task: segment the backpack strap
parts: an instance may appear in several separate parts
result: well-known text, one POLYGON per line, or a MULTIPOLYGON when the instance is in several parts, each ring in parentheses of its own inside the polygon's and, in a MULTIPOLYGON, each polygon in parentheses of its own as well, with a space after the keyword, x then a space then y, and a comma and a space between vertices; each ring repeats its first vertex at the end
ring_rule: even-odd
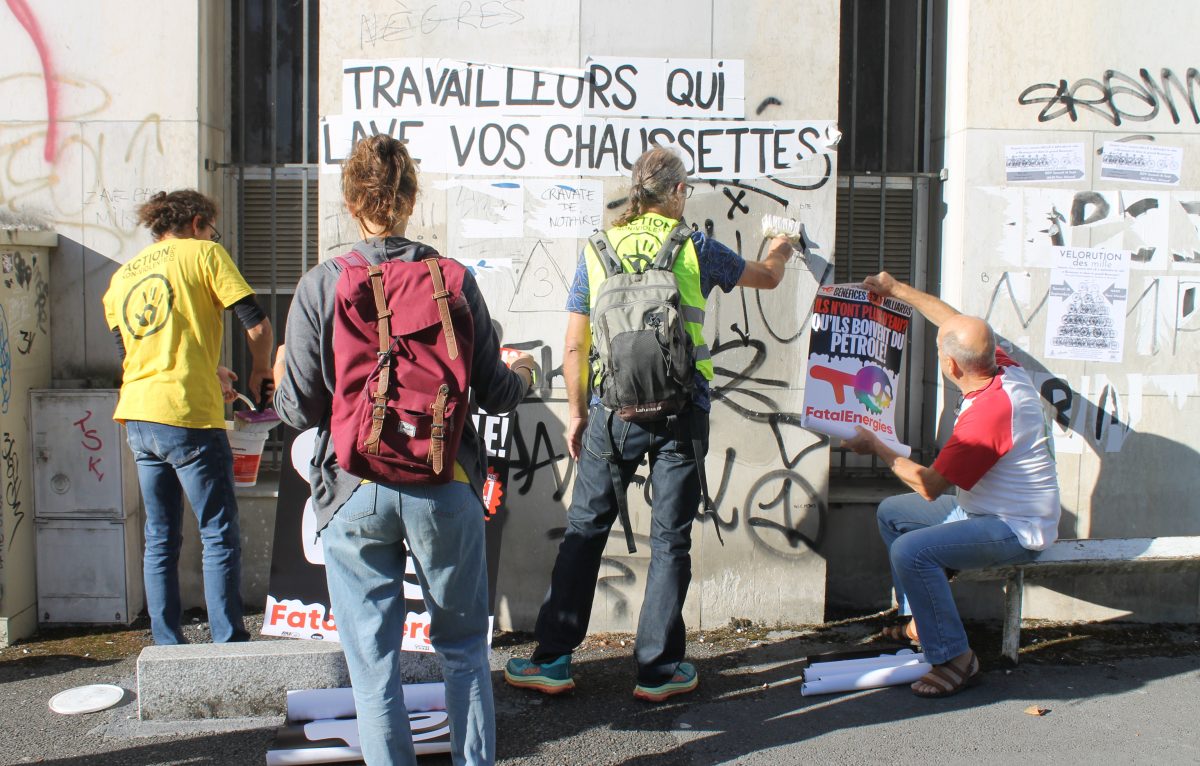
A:
POLYGON ((365 267, 369 267, 370 265, 366 258, 356 250, 352 250, 344 255, 336 257, 336 260, 342 264, 343 269, 351 265, 359 265, 365 267))
POLYGON ((614 492, 618 506, 618 514, 623 528, 628 551, 631 555, 636 553, 636 548, 632 526, 629 516, 627 496, 627 485, 621 475, 620 466, 618 465, 619 455, 612 436, 612 429, 615 413, 610 410, 605 410, 606 414, 605 432, 606 438, 606 450, 602 456, 607 461, 614 492))
POLYGON ((435 289, 432 297, 437 302, 443 333, 446 339, 449 359, 456 360, 459 354, 455 332, 452 323, 448 300, 451 294, 445 287, 443 276, 437 258, 427 258, 423 261, 428 267, 435 289))
POLYGON ((678 441, 688 441, 692 444, 701 493, 700 505, 697 511, 697 516, 701 518, 708 514, 714 523, 714 530, 720 544, 724 546, 719 519, 709 493, 705 467, 704 450, 704 445, 691 427, 690 422, 677 415, 670 415, 668 419, 668 424, 678 441))
POLYGON ((674 227, 666 240, 655 257, 651 268, 659 269, 668 271, 672 270, 684 243, 691 236, 693 229, 680 221, 674 227))
POLYGON ((431 427, 429 461, 434 472, 440 474, 444 467, 446 405, 450 391, 449 386, 444 383, 440 385, 435 401, 431 405, 433 420, 431 427))
MULTIPOLYGON (((376 388, 372 395, 373 402, 371 420, 371 428, 364 445, 368 453, 374 455, 379 453, 379 443, 382 433, 388 398, 387 393, 390 381, 392 363, 390 326, 389 322, 392 312, 388 307, 384 291, 382 271, 378 265, 367 264, 368 274, 376 306, 377 315, 378 349, 378 363, 379 375, 376 388)), ((356 252, 352 253, 365 262, 365 258, 356 252)))
MULTIPOLYGON (((459 355, 457 340, 451 317, 448 299, 451 294, 446 288, 438 257, 431 257, 423 260, 429 270, 434 286, 433 300, 437 302, 442 329, 446 341, 449 360, 456 360, 459 355)), ((442 384, 434 401, 431 405, 433 420, 431 427, 429 461, 434 473, 441 474, 444 465, 446 418, 446 406, 450 392, 449 385, 442 384)))
POLYGON ((615 253, 615 249, 608 238, 607 233, 603 231, 596 231, 587 239, 596 252, 608 278, 622 272, 623 268, 615 253))

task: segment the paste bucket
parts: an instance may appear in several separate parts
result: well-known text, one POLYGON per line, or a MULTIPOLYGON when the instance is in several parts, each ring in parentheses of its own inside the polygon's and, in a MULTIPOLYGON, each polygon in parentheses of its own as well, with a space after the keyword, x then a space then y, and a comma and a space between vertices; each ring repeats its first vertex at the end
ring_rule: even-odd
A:
POLYGON ((265 443, 269 433, 263 431, 259 432, 242 430, 235 430, 231 427, 226 430, 233 457, 233 469, 235 486, 242 487, 250 487, 256 484, 258 472, 265 443))

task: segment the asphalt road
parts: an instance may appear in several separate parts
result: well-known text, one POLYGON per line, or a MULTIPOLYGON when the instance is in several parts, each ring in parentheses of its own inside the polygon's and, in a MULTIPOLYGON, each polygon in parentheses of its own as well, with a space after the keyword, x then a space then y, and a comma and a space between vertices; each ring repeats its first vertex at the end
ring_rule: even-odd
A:
MULTIPOLYGON (((699 691, 659 706, 633 701, 632 641, 625 635, 594 636, 576 656, 577 692, 557 699, 507 687, 495 673, 500 763, 663 766, 678 764, 939 763, 1002 764, 1043 759, 1059 764, 1107 763, 1200 764, 1200 737, 1195 724, 1200 688, 1200 628, 1189 626, 1145 628, 1086 626, 1025 629, 1022 665, 1009 671, 987 661, 999 632, 986 626, 972 631, 985 658, 985 682, 949 700, 922 700, 903 687, 820 697, 801 697, 799 675, 804 656, 846 648, 869 640, 875 625, 853 621, 840 625, 772 631, 751 627, 692 635, 688 650, 702 674, 699 691), (1032 705, 1049 711, 1038 717, 1024 711, 1032 705)), ((138 723, 131 692, 120 708, 82 716, 59 716, 46 708, 50 696, 64 689, 91 683, 117 683, 133 689, 136 650, 121 658, 84 657, 62 641, 51 644, 34 642, 3 650, 0 660, 0 763, 226 766, 262 763, 277 721, 262 719, 182 725, 138 723)), ((510 656, 529 653, 527 636, 507 634, 496 637, 493 666, 497 671, 510 656)), ((429 756, 427 766, 443 766, 449 759, 429 756)))

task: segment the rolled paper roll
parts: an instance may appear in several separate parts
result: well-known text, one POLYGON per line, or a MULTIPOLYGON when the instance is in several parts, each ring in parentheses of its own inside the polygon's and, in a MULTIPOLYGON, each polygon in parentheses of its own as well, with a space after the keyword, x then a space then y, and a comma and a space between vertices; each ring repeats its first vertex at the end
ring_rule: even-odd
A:
MULTIPOLYGON (((287 691, 287 717, 289 721, 296 722, 341 718, 355 718, 356 711, 351 688, 335 688, 331 689, 293 690, 287 691)), ((407 684, 403 686, 406 709, 411 712, 445 709, 445 691, 443 683, 407 684)))
POLYGON ((909 665, 879 668, 858 674, 854 673, 829 677, 803 683, 801 687, 801 696, 809 696, 877 688, 912 683, 932 670, 932 664, 922 662, 909 665))
POLYGON ((860 673, 877 668, 894 667, 926 661, 923 654, 912 653, 909 649, 905 654, 888 654, 877 657, 819 663, 812 663, 804 671, 805 679, 822 678, 856 672, 860 673))

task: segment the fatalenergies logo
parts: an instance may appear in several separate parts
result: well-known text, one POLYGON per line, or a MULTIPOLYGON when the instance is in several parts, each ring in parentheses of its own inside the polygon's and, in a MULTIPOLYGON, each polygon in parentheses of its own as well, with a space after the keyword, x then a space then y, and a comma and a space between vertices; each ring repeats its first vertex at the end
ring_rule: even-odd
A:
POLYGON ((854 376, 853 383, 856 398, 870 413, 878 415, 891 405, 894 397, 893 387, 887 374, 884 370, 876 366, 865 366, 854 376))

